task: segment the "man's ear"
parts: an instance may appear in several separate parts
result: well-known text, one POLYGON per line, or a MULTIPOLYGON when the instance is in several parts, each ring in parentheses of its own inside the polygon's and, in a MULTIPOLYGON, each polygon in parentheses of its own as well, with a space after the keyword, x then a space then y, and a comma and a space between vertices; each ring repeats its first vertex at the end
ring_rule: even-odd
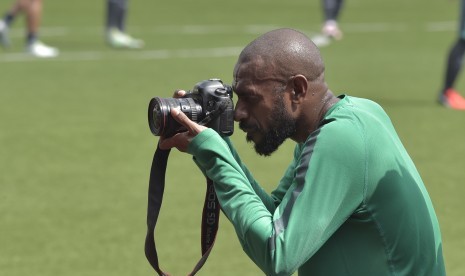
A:
POLYGON ((293 84, 293 89, 291 92, 292 101, 295 103, 301 103, 305 98, 307 96, 308 82, 307 78, 304 76, 299 74, 294 76, 292 80, 293 84))

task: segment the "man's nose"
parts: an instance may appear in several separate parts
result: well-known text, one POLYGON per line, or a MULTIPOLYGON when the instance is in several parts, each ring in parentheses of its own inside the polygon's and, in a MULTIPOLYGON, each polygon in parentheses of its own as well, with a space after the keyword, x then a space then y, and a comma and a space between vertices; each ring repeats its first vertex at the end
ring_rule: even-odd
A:
POLYGON ((238 122, 244 119, 248 116, 246 111, 243 105, 238 102, 236 105, 234 112, 234 120, 238 122))

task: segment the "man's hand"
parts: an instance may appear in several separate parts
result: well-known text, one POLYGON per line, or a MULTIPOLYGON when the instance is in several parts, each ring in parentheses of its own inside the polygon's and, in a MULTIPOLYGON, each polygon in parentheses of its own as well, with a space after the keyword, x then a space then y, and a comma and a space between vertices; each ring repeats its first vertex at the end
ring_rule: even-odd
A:
MULTIPOLYGON (((172 117, 187 129, 188 131, 176 134, 169 138, 160 137, 159 144, 160 149, 166 150, 175 147, 182 152, 187 152, 188 145, 195 136, 207 128, 196 123, 192 121, 182 112, 178 109, 171 109, 170 113, 172 117)), ((175 92, 174 97, 181 97, 186 94, 184 90, 179 90, 175 92)))

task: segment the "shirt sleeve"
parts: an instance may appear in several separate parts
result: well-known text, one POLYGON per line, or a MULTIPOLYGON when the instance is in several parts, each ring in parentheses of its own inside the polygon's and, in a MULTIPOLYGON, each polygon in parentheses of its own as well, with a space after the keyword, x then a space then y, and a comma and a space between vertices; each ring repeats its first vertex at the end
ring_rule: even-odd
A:
POLYGON ((241 167, 248 180, 255 192, 260 198, 270 213, 273 213, 275 210, 277 205, 276 202, 277 200, 273 197, 268 194, 259 184, 255 179, 252 174, 241 160, 237 152, 228 137, 225 137, 224 139, 228 146, 234 158, 238 163, 241 167))
POLYGON ((269 221, 273 217, 253 188, 242 168, 235 159, 229 148, 227 143, 212 129, 207 129, 196 136, 190 143, 188 150, 194 157, 197 164, 202 170, 206 176, 210 178, 214 183, 217 196, 223 211, 228 218, 233 224, 240 240, 243 240, 249 226, 257 220, 266 217, 269 221))
POLYGON ((202 133, 191 142, 189 152, 195 156, 198 164, 214 182, 220 204, 233 225, 245 252, 268 275, 291 275, 317 251, 358 207, 363 199, 364 173, 364 151, 363 140, 358 131, 351 128, 343 129, 334 128, 327 126, 325 131, 317 130, 306 142, 274 193, 282 199, 274 212, 270 212, 255 191, 241 167, 234 158, 225 141, 211 131, 202 133), (340 138, 343 130, 344 143, 340 138))

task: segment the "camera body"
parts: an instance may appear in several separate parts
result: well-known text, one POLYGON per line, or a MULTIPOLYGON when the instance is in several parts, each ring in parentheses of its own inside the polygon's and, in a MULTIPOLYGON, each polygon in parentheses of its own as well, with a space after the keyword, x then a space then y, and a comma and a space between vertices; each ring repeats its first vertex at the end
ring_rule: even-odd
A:
POLYGON ((184 97, 180 98, 163 98, 155 97, 150 100, 148 111, 148 120, 150 129, 153 135, 157 136, 170 137, 177 133, 187 130, 170 115, 171 108, 179 108, 187 117, 193 121, 206 126, 215 130, 222 136, 229 136, 233 134, 234 128, 234 105, 232 99, 232 90, 231 86, 225 84, 219 79, 210 79, 199 82, 195 85, 192 90, 188 91, 184 97))

